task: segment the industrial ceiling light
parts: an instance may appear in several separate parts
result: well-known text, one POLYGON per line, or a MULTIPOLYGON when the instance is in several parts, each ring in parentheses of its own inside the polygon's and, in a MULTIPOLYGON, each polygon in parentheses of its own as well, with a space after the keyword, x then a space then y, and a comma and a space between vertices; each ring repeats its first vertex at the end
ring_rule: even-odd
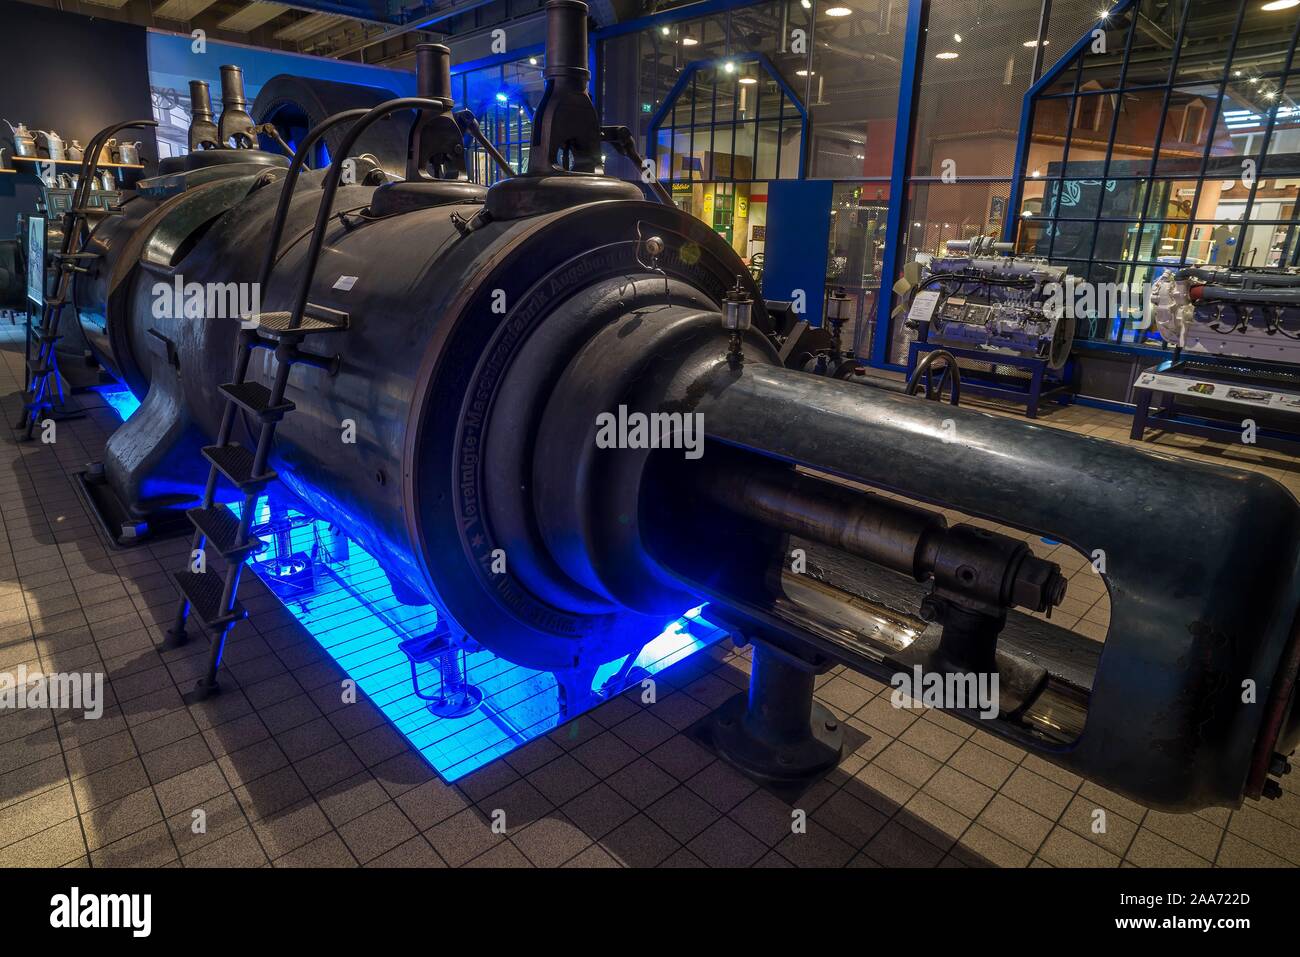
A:
POLYGON ((725 73, 733 73, 735 69, 734 63, 730 61, 726 61, 723 66, 725 73))
MULTIPOLYGON (((1032 39, 1023 42, 1022 46, 1029 48, 1039 45, 1039 41, 1032 39)), ((1041 42, 1043 46, 1049 45, 1050 41, 1045 40, 1041 42)), ((1296 1, 1300 3, 1300 0, 1296 1)))
POLYGON ((805 9, 811 9, 811 0, 800 0, 801 6, 805 9))
POLYGON ((842 17, 849 16, 852 12, 850 8, 842 6, 835 6, 827 9, 826 12, 827 16, 834 17, 842 17))
POLYGON ((953 38, 956 43, 962 43, 962 38, 960 34, 954 32, 953 38))
POLYGON ((739 78, 738 82, 743 85, 752 85, 757 83, 757 79, 752 76, 743 76, 739 78))
POLYGON ((693 46, 698 44, 698 40, 692 37, 685 36, 680 39, 683 46, 693 46))
POLYGON ((959 53, 952 51, 944 51, 936 54, 936 59, 943 60, 951 60, 959 58, 959 53))
MULTIPOLYGON (((802 77, 806 77, 810 75, 808 70, 804 69, 796 71, 796 75, 802 77)), ((815 72, 811 75, 815 75, 815 72)))
POLYGON ((661 31, 662 35, 667 36, 671 33, 669 26, 666 25, 661 27, 661 31))
POLYGON ((528 61, 529 65, 534 66, 538 65, 538 59, 535 57, 530 57, 528 61))
POLYGON ((1261 7, 1261 11, 1271 12, 1284 10, 1293 8, 1300 5, 1300 0, 1271 0, 1261 7))

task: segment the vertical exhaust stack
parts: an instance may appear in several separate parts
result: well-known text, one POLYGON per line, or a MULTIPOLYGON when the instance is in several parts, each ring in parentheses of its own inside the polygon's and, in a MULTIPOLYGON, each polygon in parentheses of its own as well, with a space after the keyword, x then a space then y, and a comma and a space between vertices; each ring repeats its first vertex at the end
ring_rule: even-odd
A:
POLYGON ((417 111, 410 130, 405 177, 407 181, 456 180, 466 178, 463 134, 450 112, 454 102, 451 89, 449 48, 442 44, 422 43, 416 49, 417 96, 441 102, 443 108, 439 110, 426 109, 417 111))
POLYGON ((596 173, 602 167, 600 121, 587 89, 590 73, 588 66, 587 4, 578 0, 547 0, 547 34, 544 75, 545 89, 534 119, 528 169, 528 175, 550 175, 568 173, 596 173))
POLYGON ((233 138, 235 149, 252 149, 256 147, 256 139, 253 120, 247 111, 248 103, 245 96, 242 69, 234 65, 224 65, 220 67, 222 80, 222 112, 220 117, 218 134, 220 147, 229 147, 233 138))
POLYGON ((191 121, 188 132, 189 150, 193 152, 202 149, 216 149, 220 144, 217 125, 214 121, 209 85, 205 80, 191 80, 189 84, 191 104, 191 121))

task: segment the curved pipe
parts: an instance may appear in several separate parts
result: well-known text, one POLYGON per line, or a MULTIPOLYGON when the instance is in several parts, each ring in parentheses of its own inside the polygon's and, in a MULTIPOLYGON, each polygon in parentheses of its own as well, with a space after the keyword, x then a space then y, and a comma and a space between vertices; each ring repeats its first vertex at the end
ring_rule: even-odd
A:
POLYGON ((953 354, 944 349, 934 349, 927 353, 918 364, 905 386, 905 395, 916 396, 922 377, 930 374, 931 368, 937 359, 942 358, 946 364, 933 396, 927 383, 925 399, 937 399, 941 398, 943 381, 951 374, 950 404, 958 407, 960 403, 960 369, 953 354))
POLYGON ((368 111, 364 108, 354 108, 336 113, 326 118, 309 131, 292 158, 282 186, 267 248, 267 253, 258 278, 258 289, 265 290, 275 263, 287 216, 289 206, 295 186, 310 150, 327 131, 343 121, 363 117, 368 111))
MULTIPOLYGON (((99 156, 103 143, 114 134, 124 129, 157 127, 158 123, 155 119, 126 121, 111 125, 102 129, 93 136, 84 150, 79 178, 70 211, 75 216, 77 211, 84 208, 90 191, 91 179, 98 171, 99 156)), ((63 254, 71 251, 73 241, 70 229, 65 229, 61 247, 63 254)))
MULTIPOLYGON (((295 302, 288 327, 291 331, 298 326, 304 313, 323 243, 326 228, 342 173, 342 163, 334 162, 330 166, 322 187, 322 196, 312 233, 301 284, 295 302)), ((338 155, 345 158, 362 133, 377 120, 392 113, 407 109, 445 111, 445 103, 439 100, 421 97, 404 97, 387 101, 364 113, 349 129, 339 146, 338 155)))

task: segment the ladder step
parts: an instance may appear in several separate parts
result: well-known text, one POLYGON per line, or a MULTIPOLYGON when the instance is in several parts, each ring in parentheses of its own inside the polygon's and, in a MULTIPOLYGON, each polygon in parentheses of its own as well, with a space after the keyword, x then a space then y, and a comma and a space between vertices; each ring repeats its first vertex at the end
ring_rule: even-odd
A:
POLYGON ((263 544, 260 539, 250 536, 242 543, 238 542, 240 520, 227 506, 218 504, 208 508, 194 508, 186 511, 186 515, 195 527, 205 538, 207 543, 226 559, 236 558, 241 559, 248 554, 260 550, 263 544))
POLYGON ((271 391, 262 384, 250 381, 240 383, 231 383, 223 384, 219 387, 229 400, 255 416, 262 422, 278 421, 286 414, 296 409, 294 403, 286 400, 277 405, 271 403, 271 391))
POLYGON ((260 475, 254 475, 252 471, 254 462, 254 455, 236 442, 222 446, 210 446, 202 448, 202 454, 219 472, 240 489, 246 492, 263 486, 276 478, 276 473, 271 469, 260 475))
POLYGON ((220 606, 224 584, 222 575, 214 571, 198 573, 182 571, 172 573, 173 579, 190 604, 191 609, 209 628, 219 629, 246 616, 246 610, 237 602, 228 610, 220 606))
POLYGON ((273 336, 315 333, 342 332, 349 328, 349 317, 346 313, 309 303, 297 326, 291 329, 292 312, 274 312, 260 313, 250 319, 260 332, 273 336))

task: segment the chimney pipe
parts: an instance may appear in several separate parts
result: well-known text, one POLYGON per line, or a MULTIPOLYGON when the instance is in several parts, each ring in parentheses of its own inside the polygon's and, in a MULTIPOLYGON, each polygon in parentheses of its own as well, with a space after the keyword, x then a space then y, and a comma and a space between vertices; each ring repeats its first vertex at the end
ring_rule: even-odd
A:
POLYGON ((433 179, 459 180, 465 178, 465 163, 463 133, 450 112, 454 103, 451 88, 449 48, 442 44, 420 43, 416 47, 417 96, 440 102, 441 110, 423 109, 416 111, 408 139, 408 152, 405 177, 407 181, 427 181, 433 179))
POLYGON ((236 141, 235 148, 251 149, 256 146, 253 130, 254 124, 250 115, 247 111, 248 104, 245 96, 242 69, 234 65, 224 65, 220 67, 222 82, 222 111, 219 122, 219 132, 220 146, 225 147, 229 146, 233 137, 236 141))
POLYGON ((547 80, 572 77, 584 89, 589 79, 588 56, 588 5, 580 0, 550 0, 546 5, 547 29, 544 76, 547 80))
POLYGON ((417 96, 421 97, 454 101, 452 94, 450 67, 450 50, 446 45, 431 43, 421 43, 416 46, 417 96))
POLYGON ((588 69, 587 4, 578 0, 548 0, 546 5, 547 33, 544 75, 545 88, 534 118, 528 168, 529 175, 551 175, 569 173, 595 173, 601 166, 601 138, 600 121, 587 89, 590 74, 588 69))
POLYGON ((191 121, 188 132, 189 148, 191 152, 201 149, 211 149, 219 146, 218 129, 214 121, 209 85, 205 80, 191 80, 189 84, 191 104, 191 121))

